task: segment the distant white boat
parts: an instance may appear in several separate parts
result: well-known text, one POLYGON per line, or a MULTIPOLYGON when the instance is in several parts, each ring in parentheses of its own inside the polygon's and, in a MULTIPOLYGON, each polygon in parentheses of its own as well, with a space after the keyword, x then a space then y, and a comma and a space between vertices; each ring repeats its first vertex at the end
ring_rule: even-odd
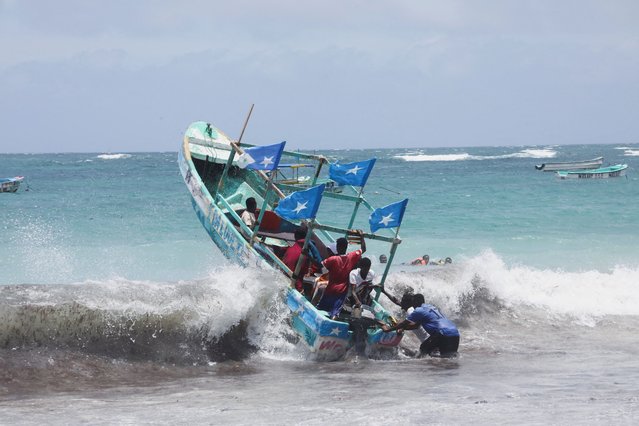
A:
POLYGON ((538 170, 541 170, 546 172, 559 171, 577 170, 594 169, 600 168, 603 162, 603 157, 598 157, 590 160, 571 162, 543 163, 534 167, 538 170))
POLYGON ((561 179, 603 179, 624 176, 627 168, 627 164, 618 164, 612 166, 590 170, 562 171, 557 171, 557 176, 561 179))
POLYGON ((10 178, 0 178, 0 193, 5 192, 9 192, 14 193, 18 190, 21 183, 25 178, 21 176, 10 178))

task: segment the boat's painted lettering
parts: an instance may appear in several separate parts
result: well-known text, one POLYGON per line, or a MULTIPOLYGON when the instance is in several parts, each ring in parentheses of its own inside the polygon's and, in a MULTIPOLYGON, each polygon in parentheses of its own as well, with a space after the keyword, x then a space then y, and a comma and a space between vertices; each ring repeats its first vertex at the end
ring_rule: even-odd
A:
POLYGON ((381 345, 396 346, 399 342, 401 340, 401 336, 400 336, 395 333, 383 333, 379 340, 379 344, 381 345))
POLYGON ((336 351, 342 348, 344 346, 338 342, 334 340, 330 340, 332 341, 324 341, 320 343, 319 351, 326 350, 331 350, 336 351))
POLYGON ((214 210, 212 210, 212 214, 213 213, 210 218, 210 221, 212 228, 217 229, 219 226, 220 218, 218 213, 214 210))

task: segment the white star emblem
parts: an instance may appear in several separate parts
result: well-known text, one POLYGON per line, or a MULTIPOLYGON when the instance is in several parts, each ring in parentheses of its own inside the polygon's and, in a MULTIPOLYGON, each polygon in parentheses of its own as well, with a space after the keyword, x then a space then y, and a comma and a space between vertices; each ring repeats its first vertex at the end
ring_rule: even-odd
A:
POLYGON ((338 327, 336 327, 332 329, 330 334, 333 335, 339 336, 337 335, 339 335, 340 331, 338 327))
POLYGON ((309 208, 307 207, 308 201, 307 201, 303 203, 297 202, 297 206, 293 211, 297 214, 298 214, 303 210, 309 208))
POLYGON ((299 314, 303 313, 305 310, 304 306, 303 305, 299 305, 299 306, 296 312, 299 314))
POLYGON ((393 221, 392 216, 393 214, 391 213, 390 212, 388 216, 382 216, 382 218, 379 223, 385 225, 383 226, 388 226, 388 223, 392 221, 393 221))
POLYGON ((358 171, 363 169, 364 168, 357 166, 359 165, 355 165, 352 169, 347 170, 346 174, 352 174, 357 175, 358 171))
POLYGON ((264 160, 260 163, 265 167, 267 167, 271 164, 273 164, 273 156, 267 157, 266 156, 262 159, 264 160))

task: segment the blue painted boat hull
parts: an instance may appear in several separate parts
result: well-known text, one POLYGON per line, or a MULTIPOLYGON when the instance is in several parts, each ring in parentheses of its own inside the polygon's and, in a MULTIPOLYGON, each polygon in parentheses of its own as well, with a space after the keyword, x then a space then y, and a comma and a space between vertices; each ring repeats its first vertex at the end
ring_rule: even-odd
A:
POLYGON ((263 266, 267 264, 253 247, 252 248, 228 219, 223 211, 213 201, 211 195, 197 173, 189 154, 185 155, 184 148, 178 152, 178 164, 185 183, 192 197, 192 205, 200 222, 210 237, 227 258, 243 266, 263 266))
MULTIPOLYGON (((185 183, 192 197, 192 205, 200 222, 210 237, 228 259, 243 266, 254 266, 276 270, 260 253, 265 248, 257 241, 252 247, 228 218, 226 212, 217 205, 198 172, 192 159, 189 144, 195 138, 200 138, 206 123, 198 122, 191 126, 187 132, 182 148, 178 154, 178 164, 185 183)), ((287 287, 286 302, 292 314, 291 325, 309 347, 317 360, 332 361, 342 358, 353 343, 353 334, 347 322, 334 321, 327 317, 326 313, 318 310, 299 292, 291 287, 287 287)), ((390 349, 395 351, 402 337, 394 332, 384 333, 379 327, 367 331, 366 341, 368 353, 390 349)), ((376 319, 388 322, 389 314, 378 302, 373 302, 373 310, 376 319)), ((226 137, 217 129, 212 128, 208 139, 219 136, 222 142, 226 137)), ((224 150, 223 144, 217 142, 216 153, 224 150)), ((201 157, 205 154, 200 152, 197 156, 201 157)), ((221 157, 228 158, 228 153, 221 157)))
POLYGON ((561 179, 604 179, 624 176, 628 167, 627 164, 619 164, 615 165, 591 170, 565 171, 558 171, 557 176, 561 179))
MULTIPOLYGON (((287 292, 287 304, 292 313, 292 326, 315 354, 316 359, 324 361, 332 361, 340 359, 353 344, 353 333, 346 322, 331 320, 326 312, 317 310, 304 296, 295 289, 289 288, 287 292)), ((385 333, 380 328, 368 330, 366 340, 367 350, 370 354, 396 348, 403 337, 394 332, 385 333)), ((377 319, 386 322, 389 316, 386 310, 381 307, 377 302, 373 301, 373 313, 377 319)))

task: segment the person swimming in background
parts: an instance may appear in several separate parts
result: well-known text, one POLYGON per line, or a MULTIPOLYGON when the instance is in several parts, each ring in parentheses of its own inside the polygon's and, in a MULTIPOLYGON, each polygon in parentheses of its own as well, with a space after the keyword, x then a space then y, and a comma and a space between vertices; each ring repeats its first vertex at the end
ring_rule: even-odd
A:
POLYGON ((433 265, 437 265, 441 266, 442 265, 451 264, 453 260, 449 257, 444 258, 446 259, 441 259, 434 261, 430 261, 429 255, 424 255, 420 258, 417 258, 408 263, 410 265, 420 266, 433 265))
POLYGON ((411 261, 410 264, 411 265, 421 265, 423 266, 428 265, 429 261, 429 255, 426 254, 421 257, 422 258, 417 258, 411 261))

